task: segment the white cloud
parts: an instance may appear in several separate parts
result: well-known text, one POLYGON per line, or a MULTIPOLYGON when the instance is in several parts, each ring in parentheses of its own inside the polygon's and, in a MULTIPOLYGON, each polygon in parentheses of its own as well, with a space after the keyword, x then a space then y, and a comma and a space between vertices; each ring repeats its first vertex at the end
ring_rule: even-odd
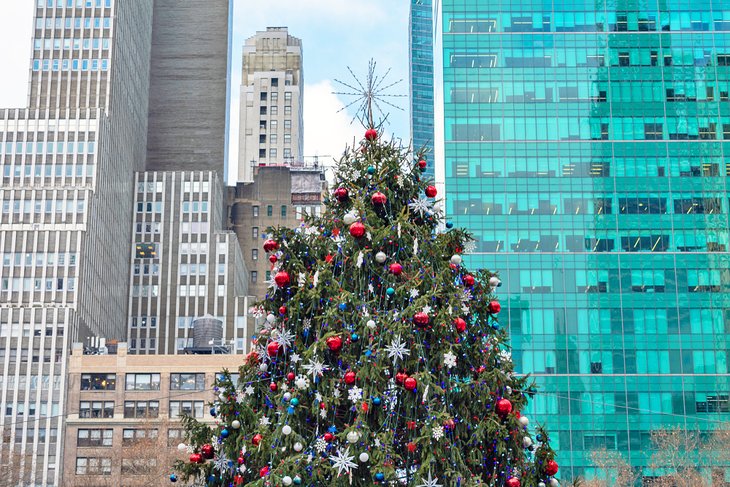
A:
POLYGON ((304 151, 306 156, 318 155, 327 157, 330 162, 332 158, 339 159, 346 147, 358 142, 362 137, 365 130, 356 119, 351 125, 352 116, 346 111, 339 111, 346 105, 333 92, 335 88, 330 80, 323 80, 314 84, 305 84, 304 93, 304 151))
POLYGON ((3 74, 0 78, 0 107, 4 108, 15 107, 25 107, 27 98, 29 66, 29 61, 31 50, 32 22, 33 7, 35 2, 28 0, 16 1, 2 1, 0 20, 0 43, 3 47, 0 51, 0 64, 3 68, 3 74))

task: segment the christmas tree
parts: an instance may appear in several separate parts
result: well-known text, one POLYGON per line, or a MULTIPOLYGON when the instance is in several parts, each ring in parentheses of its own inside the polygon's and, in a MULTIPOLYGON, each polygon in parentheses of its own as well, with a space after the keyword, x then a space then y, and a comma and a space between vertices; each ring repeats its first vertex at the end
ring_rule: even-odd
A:
POLYGON ((433 184, 421 176, 427 165, 422 153, 415 155, 394 142, 384 142, 372 124, 360 146, 348 150, 336 167, 335 188, 321 217, 309 218, 298 229, 272 228, 263 246, 273 267, 270 291, 257 310, 264 319, 235 384, 229 375, 218 381, 210 412, 216 419, 214 427, 185 417, 186 438, 190 459, 175 466, 182 479, 218 486, 351 486, 389 485, 438 486, 556 486, 557 465, 544 430, 529 427, 528 418, 520 413, 535 390, 528 377, 514 373, 505 330, 496 320, 501 307, 492 294, 501 281, 489 271, 469 272, 461 258, 473 243, 472 236, 444 221, 433 184))

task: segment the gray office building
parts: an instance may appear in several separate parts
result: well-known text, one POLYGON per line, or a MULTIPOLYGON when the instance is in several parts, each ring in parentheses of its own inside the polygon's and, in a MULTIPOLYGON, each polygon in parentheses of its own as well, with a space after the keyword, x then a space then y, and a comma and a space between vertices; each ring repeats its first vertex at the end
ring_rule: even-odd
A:
POLYGON ((122 2, 114 0, 36 0, 35 7, 28 108, 0 110, 0 163, 2 167, 0 230, 0 400, 2 439, 0 446, 0 464, 9 485, 42 486, 60 485, 63 418, 67 414, 65 396, 66 365, 70 343, 93 335, 116 339, 125 339, 126 327, 134 171, 143 170, 146 146, 150 55, 153 0, 122 2))

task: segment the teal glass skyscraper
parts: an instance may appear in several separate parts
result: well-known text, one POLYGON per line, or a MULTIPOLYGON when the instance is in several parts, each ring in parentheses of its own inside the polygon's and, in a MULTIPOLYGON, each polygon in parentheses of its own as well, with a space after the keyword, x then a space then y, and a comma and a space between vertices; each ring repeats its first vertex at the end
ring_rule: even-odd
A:
MULTIPOLYGON (((411 0, 410 17, 409 21, 410 81, 411 130, 413 147, 417 151, 421 149, 432 150, 434 137, 433 62, 433 35, 432 0, 411 0)), ((433 178, 433 163, 427 167, 427 174, 433 178)))
POLYGON ((616 450, 647 478, 667 473, 649 468, 651 452, 650 431, 670 425, 706 432, 730 420, 728 352, 730 321, 729 191, 730 157, 730 0, 442 0, 435 4, 435 152, 437 181, 443 183, 447 213, 457 226, 469 228, 478 239, 468 265, 501 272, 502 320, 510 324, 516 369, 533 373, 541 389, 527 414, 549 426, 565 478, 594 475, 591 451, 616 450))

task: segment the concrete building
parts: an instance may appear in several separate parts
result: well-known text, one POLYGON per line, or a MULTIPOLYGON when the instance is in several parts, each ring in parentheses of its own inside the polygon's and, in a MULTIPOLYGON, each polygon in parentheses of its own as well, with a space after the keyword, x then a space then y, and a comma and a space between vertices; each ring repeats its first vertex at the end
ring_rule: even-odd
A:
POLYGON ((258 165, 288 163, 301 160, 303 153, 303 72, 301 40, 288 34, 287 27, 270 27, 247 40, 243 48, 243 65, 240 104, 239 150, 237 182, 249 182, 253 180, 253 168, 258 165))
POLYGON ((240 355, 195 355, 193 361, 189 355, 128 355, 126 343, 119 343, 115 353, 103 355, 84 355, 82 344, 76 343, 69 358, 68 375, 67 419, 64 440, 66 446, 63 461, 63 485, 73 486, 118 487, 170 485, 171 464, 175 459, 187 457, 187 452, 178 452, 177 445, 182 442, 182 427, 179 421, 179 414, 184 412, 203 420, 213 420, 208 411, 207 403, 214 399, 212 390, 216 375, 226 369, 236 374, 241 362, 240 355))
POLYGON ((279 226, 297 228, 306 214, 320 215, 326 183, 323 166, 311 162, 294 165, 261 165, 254 168, 253 182, 239 183, 229 191, 229 212, 230 224, 238 239, 249 274, 248 279, 248 293, 258 299, 265 297, 270 274, 271 265, 262 249, 263 239, 267 228, 279 226))
POLYGON ((172 170, 214 170, 223 176, 227 136, 226 131, 228 109, 227 94, 230 25, 229 16, 232 12, 231 0, 207 0, 203 2, 181 2, 177 0, 154 0, 149 94, 150 98, 148 124, 146 169, 155 171, 172 170))
POLYGON ((121 2, 110 0, 73 0, 54 2, 36 1, 30 68, 29 103, 27 110, 0 110, 0 162, 2 166, 0 229, 1 276, 0 281, 0 399, 2 438, 0 445, 0 465, 10 468, 5 478, 24 486, 59 485, 61 465, 61 435, 65 410, 66 361, 70 342, 94 335, 120 339, 126 335, 127 300, 134 171, 143 169, 147 136, 148 90, 152 20, 152 0, 121 2))
POLYGON ((129 274, 130 286, 128 336, 130 353, 147 354, 177 354, 193 344, 190 329, 193 319, 207 314, 217 317, 225 324, 222 337, 236 352, 243 353, 253 328, 253 320, 248 317, 248 276, 236 235, 227 229, 225 191, 220 177, 216 171, 149 171, 135 173, 134 215, 129 274))

